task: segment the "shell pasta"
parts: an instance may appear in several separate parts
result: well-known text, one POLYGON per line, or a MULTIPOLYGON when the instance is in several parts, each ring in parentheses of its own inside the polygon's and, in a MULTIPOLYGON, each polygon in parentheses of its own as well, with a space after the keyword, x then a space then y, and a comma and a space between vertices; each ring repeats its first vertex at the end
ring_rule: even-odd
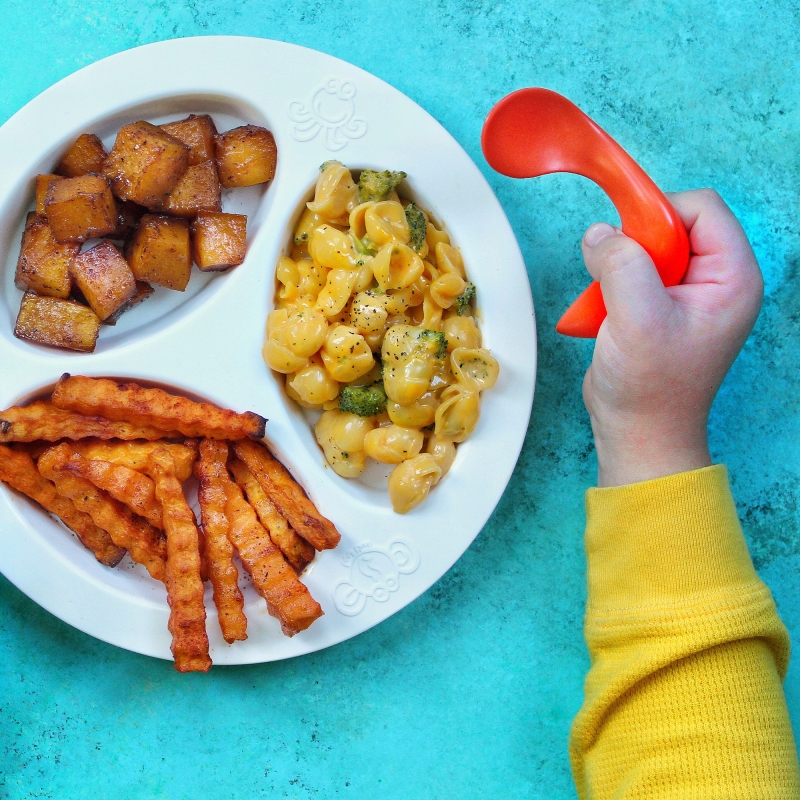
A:
POLYGON ((328 464, 340 477, 357 478, 366 468, 368 459, 394 466, 387 483, 393 510, 403 514, 416 507, 451 468, 459 445, 472 433, 480 416, 480 393, 495 386, 500 364, 482 345, 482 336, 475 317, 475 287, 469 280, 461 253, 426 211, 400 195, 403 172, 363 170, 356 181, 349 168, 333 160, 321 167, 313 201, 307 203, 295 229, 288 255, 281 256, 277 264, 274 309, 269 315, 262 355, 269 368, 283 375, 286 394, 304 408, 321 411, 314 433, 328 464))

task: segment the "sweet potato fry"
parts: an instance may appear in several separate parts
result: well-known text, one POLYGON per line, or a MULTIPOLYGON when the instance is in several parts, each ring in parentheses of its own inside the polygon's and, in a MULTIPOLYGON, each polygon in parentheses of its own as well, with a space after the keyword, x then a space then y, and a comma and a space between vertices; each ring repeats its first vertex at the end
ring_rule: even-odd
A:
POLYGON ((154 450, 160 448, 166 449, 174 459, 176 467, 176 477, 182 482, 187 480, 192 473, 192 468, 197 455, 196 443, 192 440, 186 440, 185 444, 156 441, 104 441, 93 437, 72 443, 73 450, 87 459, 105 461, 121 465, 140 472, 147 471, 147 459, 154 450))
POLYGON ((97 526, 106 531, 117 546, 127 549, 133 560, 144 565, 153 579, 165 581, 165 543, 159 532, 143 519, 136 516, 125 506, 97 488, 88 480, 75 476, 63 470, 74 452, 67 443, 52 448, 41 455, 38 462, 38 468, 43 477, 53 481, 59 494, 70 499, 78 510, 88 513, 97 526))
POLYGON ((153 480, 147 476, 128 467, 106 461, 86 459, 75 453, 64 465, 63 469, 71 474, 89 481, 96 487, 105 491, 113 498, 122 503, 135 513, 144 518, 156 528, 163 529, 162 510, 155 496, 155 488, 153 480))
POLYGON ((45 401, 36 401, 25 406, 16 406, 0 412, 0 442, 28 442, 41 439, 52 442, 62 439, 81 439, 92 437, 103 439, 141 439, 152 440, 164 438, 183 438, 181 434, 173 431, 169 432, 153 427, 112 420, 97 416, 89 416, 55 407, 52 403, 45 401))
POLYGON ((313 559, 315 551, 309 543, 297 535, 277 509, 264 490, 244 463, 238 459, 234 459, 229 466, 238 485, 243 489, 249 502, 255 510, 261 523, 268 531, 273 542, 281 551, 288 562, 299 572, 313 559))
POLYGON ((28 496, 50 513, 56 515, 68 528, 74 532, 85 547, 92 551, 99 562, 111 567, 115 566, 125 556, 125 549, 114 544, 107 532, 95 525, 90 516, 76 508, 71 500, 59 494, 53 482, 43 477, 29 454, 0 445, 0 479, 16 490, 28 496))
POLYGON ((309 627, 324 612, 298 578, 257 518, 254 510, 246 501, 240 488, 228 476, 222 476, 227 498, 226 510, 230 525, 229 536, 236 549, 243 564, 251 576, 256 590, 266 600, 269 613, 277 618, 285 635, 292 636, 309 627))
POLYGON ((200 443, 200 457, 195 466, 195 474, 200 484, 198 494, 203 528, 205 533, 205 549, 209 563, 209 576, 213 589, 214 602, 217 607, 220 627, 225 641, 229 643, 247 638, 246 628, 247 622, 243 609, 243 597, 238 585, 238 570, 233 561, 233 548, 228 537, 229 523, 226 514, 227 499, 223 479, 227 480, 226 464, 228 453, 227 442, 205 439, 200 443))
POLYGON ((165 449, 157 449, 148 457, 148 467, 155 480, 156 495, 163 508, 163 516, 167 539, 166 588, 170 607, 169 630, 173 637, 172 646, 175 667, 179 672, 206 671, 211 667, 208 638, 205 625, 206 618, 203 583, 200 576, 200 560, 198 531, 194 515, 186 500, 176 475, 174 461, 165 449))
POLYGON ((318 550, 334 548, 340 540, 341 536, 331 521, 321 515, 302 489, 281 463, 274 459, 265 446, 256 442, 238 441, 234 443, 235 453, 245 464, 277 508, 297 533, 318 550))
POLYGON ((113 380, 64 374, 56 385, 53 394, 53 402, 56 406, 86 414, 98 414, 113 420, 127 420, 134 424, 151 425, 166 430, 177 430, 186 436, 233 440, 249 437, 260 440, 264 434, 266 419, 251 412, 240 414, 155 388, 145 388, 133 383, 120 383, 113 380))

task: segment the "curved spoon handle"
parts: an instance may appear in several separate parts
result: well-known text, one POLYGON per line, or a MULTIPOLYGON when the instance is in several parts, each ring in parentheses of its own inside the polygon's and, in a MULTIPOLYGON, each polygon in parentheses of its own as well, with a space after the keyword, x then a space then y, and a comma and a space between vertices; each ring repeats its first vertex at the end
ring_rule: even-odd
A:
MULTIPOLYGON (((651 257, 665 285, 670 286, 680 283, 688 265, 689 245, 686 230, 678 214, 658 187, 632 158, 610 136, 568 99, 552 91, 540 88, 530 88, 517 91, 500 100, 487 116, 482 133, 482 146, 488 162, 495 170, 511 177, 531 177, 558 172, 579 174, 594 181, 606 192, 619 213, 623 232, 643 246, 651 257)), ((557 331, 566 335, 588 338, 596 336, 606 312, 599 284, 594 281, 568 309, 556 326, 557 331)))

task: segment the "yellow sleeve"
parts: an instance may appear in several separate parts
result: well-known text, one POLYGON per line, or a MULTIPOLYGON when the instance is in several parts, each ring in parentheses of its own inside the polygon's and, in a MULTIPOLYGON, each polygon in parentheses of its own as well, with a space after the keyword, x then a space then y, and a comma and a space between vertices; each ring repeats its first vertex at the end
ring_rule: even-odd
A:
POLYGON ((588 490, 586 499, 587 521, 588 603, 585 630, 592 665, 585 682, 585 701, 571 728, 570 754, 573 774, 580 799, 719 800, 798 800, 800 793, 797 756, 781 682, 785 676, 789 657, 789 640, 768 589, 755 573, 737 517, 725 466, 716 466, 622 487, 588 490))

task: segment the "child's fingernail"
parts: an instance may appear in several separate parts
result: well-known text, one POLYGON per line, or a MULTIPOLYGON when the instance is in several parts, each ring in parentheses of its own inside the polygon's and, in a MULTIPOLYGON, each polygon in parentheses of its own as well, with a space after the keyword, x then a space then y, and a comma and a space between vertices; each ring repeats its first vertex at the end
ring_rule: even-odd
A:
POLYGON ((584 235, 584 243, 589 247, 594 247, 607 237, 616 234, 614 227, 604 222, 594 224, 588 228, 584 235))

